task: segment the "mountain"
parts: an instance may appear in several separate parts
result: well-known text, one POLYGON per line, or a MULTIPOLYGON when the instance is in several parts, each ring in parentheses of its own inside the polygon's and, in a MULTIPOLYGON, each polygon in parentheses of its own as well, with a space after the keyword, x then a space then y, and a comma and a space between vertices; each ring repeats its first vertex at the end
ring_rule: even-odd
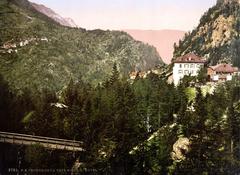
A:
POLYGON ((182 39, 185 33, 184 31, 176 30, 123 30, 126 32, 131 35, 134 39, 147 43, 156 47, 159 53, 162 57, 164 62, 168 64, 170 63, 173 56, 174 44, 174 43, 178 43, 180 39, 182 39))
POLYGON ((240 67, 240 13, 240 0, 218 0, 216 5, 208 10, 202 17, 198 26, 191 32, 185 35, 184 39, 179 42, 178 46, 175 47, 174 56, 177 57, 185 54, 190 52, 194 52, 201 56, 205 57, 209 59, 209 63, 212 65, 222 62, 232 63, 235 67, 236 66, 240 67))
POLYGON ((51 9, 41 4, 33 3, 30 4, 38 11, 53 19, 54 20, 64 26, 74 27, 78 27, 76 23, 72 20, 74 19, 68 18, 64 18, 55 12, 51 9))
POLYGON ((0 0, 0 73, 10 84, 13 89, 20 89, 29 88, 32 90, 38 90, 49 89, 57 91, 61 90, 70 80, 77 81, 81 78, 83 81, 91 83, 95 85, 105 80, 111 73, 112 68, 115 62, 123 76, 136 69, 141 70, 147 70, 159 64, 163 63, 158 53, 154 47, 135 40, 125 32, 115 31, 109 31, 97 30, 89 31, 79 28, 74 28, 63 26, 56 22, 51 18, 35 9, 29 1, 25 0, 0 0))

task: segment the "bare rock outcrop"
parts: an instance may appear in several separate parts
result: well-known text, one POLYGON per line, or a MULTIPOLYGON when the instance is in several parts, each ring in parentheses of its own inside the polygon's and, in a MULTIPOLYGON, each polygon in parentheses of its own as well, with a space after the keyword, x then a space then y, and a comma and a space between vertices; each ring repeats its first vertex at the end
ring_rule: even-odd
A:
POLYGON ((186 159, 186 152, 187 154, 190 150, 191 141, 188 138, 182 137, 183 138, 179 138, 175 143, 173 146, 173 150, 171 154, 172 159, 176 161, 181 161, 186 159))

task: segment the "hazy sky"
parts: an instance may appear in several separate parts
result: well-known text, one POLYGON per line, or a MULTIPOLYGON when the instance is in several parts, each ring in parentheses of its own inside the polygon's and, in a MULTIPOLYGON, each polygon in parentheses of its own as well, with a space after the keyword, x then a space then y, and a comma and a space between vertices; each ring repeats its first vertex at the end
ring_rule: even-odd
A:
POLYGON ((56 12, 65 17, 70 17, 81 27, 89 29, 94 29, 98 28, 105 29, 150 29, 154 30, 163 29, 178 29, 187 31, 193 29, 193 27, 197 26, 199 20, 205 11, 216 3, 216 0, 30 0, 33 2, 43 4, 51 8, 56 12))

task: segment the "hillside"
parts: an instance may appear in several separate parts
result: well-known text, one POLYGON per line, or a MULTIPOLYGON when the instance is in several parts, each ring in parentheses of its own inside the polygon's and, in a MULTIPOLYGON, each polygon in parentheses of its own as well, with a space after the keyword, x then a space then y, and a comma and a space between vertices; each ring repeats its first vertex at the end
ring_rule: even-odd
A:
POLYGON ((174 30, 123 30, 126 32, 131 35, 134 39, 147 43, 156 47, 159 53, 162 57, 163 61, 168 64, 170 63, 173 56, 174 47, 174 43, 178 43, 180 39, 182 39, 185 33, 184 31, 174 30))
POLYGON ((0 26, 2 30, 0 30, 0 72, 6 80, 10 82, 11 87, 18 89, 28 88, 41 90, 47 88, 57 91, 61 89, 68 83, 71 77, 75 82, 81 78, 85 81, 96 85, 98 83, 103 81, 111 72, 112 67, 115 61, 117 63, 122 74, 127 74, 132 70, 137 69, 146 70, 158 64, 162 63, 161 59, 155 48, 137 41, 127 34, 123 32, 115 31, 104 31, 100 30, 88 31, 84 29, 71 28, 60 25, 52 19, 39 12, 26 0, 2 0, 0 3, 0 26))
POLYGON ((175 49, 174 54, 175 57, 185 54, 189 52, 194 52, 204 57, 209 58, 209 61, 212 65, 223 61, 232 63, 236 66, 240 67, 240 57, 239 59, 240 51, 240 4, 239 0, 218 0, 217 4, 211 8, 203 15, 197 28, 190 33, 188 33, 175 49))

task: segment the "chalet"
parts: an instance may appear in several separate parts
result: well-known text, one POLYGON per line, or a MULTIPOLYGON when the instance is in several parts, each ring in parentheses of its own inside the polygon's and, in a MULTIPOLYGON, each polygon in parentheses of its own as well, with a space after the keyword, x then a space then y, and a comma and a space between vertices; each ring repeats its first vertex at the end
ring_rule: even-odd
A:
POLYGON ((11 41, 7 41, 9 42, 4 43, 2 47, 4 49, 9 49, 16 48, 17 47, 15 43, 11 43, 11 41))
POLYGON ((193 53, 190 53, 183 56, 176 58, 173 62, 173 81, 175 85, 178 85, 180 81, 185 75, 192 76, 197 76, 200 69, 203 68, 206 62, 206 60, 205 59, 198 56, 193 53))
POLYGON ((239 71, 237 67, 234 67, 229 64, 223 63, 224 64, 220 64, 213 66, 208 67, 208 73, 209 81, 214 82, 223 82, 227 81, 232 80, 233 76, 238 74, 239 71))
POLYGON ((129 75, 131 80, 132 80, 136 79, 138 72, 136 70, 135 72, 131 72, 130 75, 129 75))
POLYGON ((131 80, 135 80, 137 76, 140 78, 144 78, 142 79, 146 78, 149 73, 149 72, 133 71, 135 72, 131 72, 130 75, 129 74, 131 80))

